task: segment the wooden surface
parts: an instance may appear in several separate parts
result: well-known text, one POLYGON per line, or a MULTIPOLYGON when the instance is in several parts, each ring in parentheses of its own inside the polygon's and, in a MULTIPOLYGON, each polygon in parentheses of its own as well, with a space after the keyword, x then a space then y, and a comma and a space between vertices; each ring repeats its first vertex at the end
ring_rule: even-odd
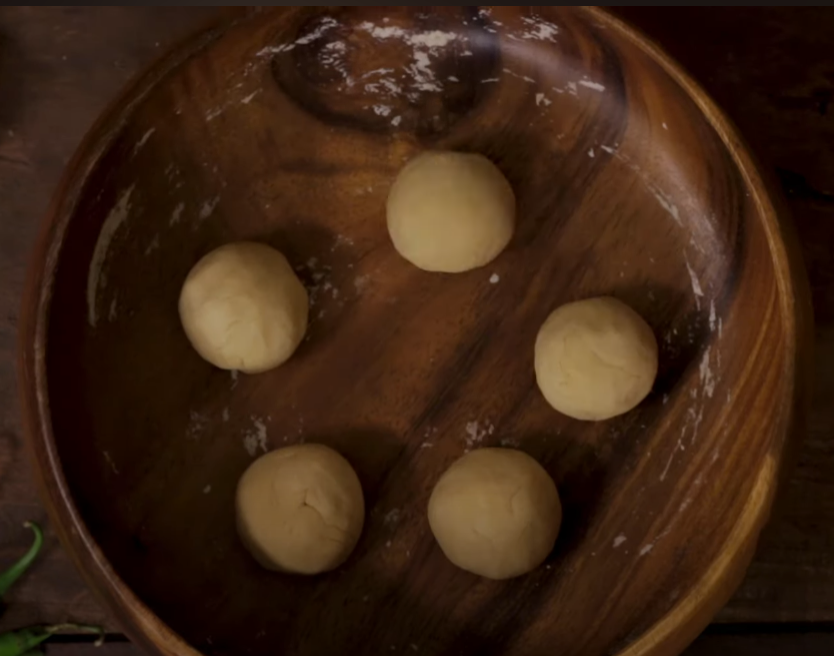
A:
MULTIPOLYGON (((830 443, 834 420, 825 391, 834 354, 832 321, 831 192, 827 185, 834 172, 828 149, 832 127, 826 99, 831 94, 833 65, 827 39, 834 26, 834 16, 828 9, 781 9, 740 8, 665 10, 631 8, 619 10, 657 38, 692 71, 736 121, 766 163, 781 172, 809 263, 818 323, 817 393, 807 441, 785 502, 782 519, 775 524, 740 591, 720 617, 727 622, 831 621, 834 617, 834 574, 830 557, 834 543, 834 456, 830 443)), ((164 44, 201 21, 211 9, 1 8, 0 13, 0 89, 15 101, 0 105, 0 250, 0 399, 0 428, 3 432, 2 467, 2 554, 8 563, 24 545, 26 534, 13 530, 22 519, 40 515, 27 465, 19 447, 20 427, 12 365, 16 321, 24 264, 49 195, 65 162, 84 131, 129 74, 153 58, 156 40, 164 44)), ((91 621, 103 619, 59 549, 52 547, 40 567, 19 587, 3 620, 3 626, 73 617, 91 621)), ((711 654, 734 653, 739 644, 756 645, 764 653, 804 653, 797 645, 822 651, 828 637, 759 637, 707 636, 711 654)))
POLYGON ((718 619, 727 622, 805 622, 834 621, 834 457, 834 413, 829 394, 834 384, 834 167, 834 155, 828 146, 834 137, 834 109, 827 100, 834 94, 834 58, 828 44, 834 25, 834 10, 784 7, 780 8, 741 8, 658 10, 625 7, 618 12, 651 34, 699 80, 737 124, 760 158, 772 168, 786 192, 802 245, 811 283, 816 320, 815 391, 805 444, 782 505, 781 517, 771 528, 742 587, 718 619))
MULTIPOLYGON (((25 7, 1 7, 0 12, 0 156, 0 523, 0 546, 4 564, 13 561, 30 538, 20 527, 26 519, 44 520, 45 516, 37 497, 29 463, 23 448, 15 372, 16 328, 27 262, 50 196, 63 169, 87 129, 128 79, 173 41, 190 32, 217 9, 160 8, 144 12, 114 7, 98 9, 75 7, 44 9, 25 7)), ((88 592, 50 532, 41 565, 11 593, 1 625, 7 627, 65 619, 113 624, 88 592)))
MULTIPOLYGON (((829 633, 812 632, 804 633, 747 633, 740 635, 708 632, 691 646, 683 656, 732 656, 738 654, 756 656, 830 656, 834 648, 834 636, 829 633)), ((47 656, 142 656, 143 652, 139 648, 125 642, 112 642, 101 648, 96 648, 88 643, 64 643, 50 644, 46 651, 47 656)))
POLYGON ((568 655, 676 656, 712 620, 742 576, 769 511, 803 394, 809 317, 803 275, 794 277, 778 218, 758 173, 720 114, 668 64, 601 12, 584 9, 450 8, 427 15, 414 8, 269 9, 192 41, 146 73, 93 130, 63 179, 39 250, 23 319, 24 406, 41 478, 59 528, 86 574, 135 638, 169 653, 381 653, 393 648, 489 654, 535 654, 553 644, 568 655), (243 471, 259 453, 307 440, 328 444, 347 457, 361 478, 369 517, 355 553, 337 573, 313 578, 263 573, 240 545, 234 522, 234 490, 243 471), (535 457, 555 479, 566 509, 560 540, 546 566, 512 581, 487 582, 452 566, 437 547, 424 516, 431 488, 452 462, 474 448, 514 446, 535 457), (186 341, 176 309, 182 281, 198 259, 220 244, 247 239, 264 240, 284 252, 309 289, 313 318, 304 345, 284 367, 258 376, 229 375, 202 360, 186 341), (385 196, 404 161, 431 147, 480 152, 495 161, 513 185, 518 204, 517 231, 508 249, 487 268, 454 276, 425 274, 402 259, 391 245, 384 219, 385 196), (617 295, 644 316, 659 340, 661 369, 653 393, 637 410, 606 422, 577 422, 553 412, 535 386, 532 345, 545 318, 563 303, 602 295, 617 295))

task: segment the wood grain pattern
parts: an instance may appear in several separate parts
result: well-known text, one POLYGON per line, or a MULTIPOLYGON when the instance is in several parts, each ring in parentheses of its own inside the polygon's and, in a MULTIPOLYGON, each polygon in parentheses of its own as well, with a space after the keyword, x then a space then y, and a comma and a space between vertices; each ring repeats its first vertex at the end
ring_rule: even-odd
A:
POLYGON ((617 12, 652 35, 695 75, 738 125, 759 156, 770 165, 786 193, 811 282, 816 326, 813 398, 806 436, 790 486, 786 486, 779 516, 765 536, 745 582, 718 619, 723 622, 822 622, 834 620, 834 569, 830 553, 834 553, 834 417, 829 390, 834 386, 834 268, 834 198, 831 181, 834 177, 834 158, 826 145, 834 140, 833 109, 825 99, 834 97, 834 62, 827 37, 834 29, 834 12, 826 9, 782 8, 682 9, 618 8, 617 12))
POLYGON ((31 432, 47 496, 78 563, 138 637, 168 654, 191 651, 148 608, 194 646, 208 653, 284 650, 293 653, 378 652, 416 647, 439 652, 538 653, 556 643, 564 653, 676 653, 709 621, 743 571, 769 509, 802 384, 806 312, 802 291, 759 176, 723 119, 685 78, 600 12, 496 8, 490 13, 380 16, 374 8, 342 8, 333 27, 316 11, 269 11, 184 47, 146 75, 95 129, 73 163, 54 205, 26 311, 22 368, 31 432), (309 438, 338 447, 360 471, 372 513, 358 551, 338 576, 310 581, 264 575, 246 558, 235 539, 230 508, 235 481, 251 457, 244 446, 265 434, 270 447, 309 438), (430 540, 422 509, 435 477, 466 448, 502 442, 517 444, 544 463, 560 484, 567 511, 564 537, 547 567, 519 581, 488 585, 450 567, 430 540), (201 253, 232 238, 261 238, 285 250, 313 290, 319 315, 306 346, 289 366, 266 376, 234 379, 203 364, 188 348, 172 310, 183 276, 201 253), (429 145, 476 150, 491 156, 515 184, 522 216, 515 242, 493 268, 454 278, 421 275, 394 256, 380 219, 385 190, 404 159, 429 145), (572 423, 548 411, 532 380, 532 341, 542 320, 557 303, 604 292, 616 294, 643 313, 663 340, 663 369, 655 394, 638 412, 602 426, 572 423), (303 66, 305 51, 337 43, 358 54, 347 70, 355 82, 380 60, 405 69, 406 100, 376 108, 380 92, 366 89, 368 103, 333 113, 333 81, 303 66), (367 28, 416 28, 424 35, 452 27, 458 34, 450 66, 469 52, 497 79, 482 90, 455 68, 428 78, 423 58, 367 28), (102 224, 123 221, 109 247, 92 314, 87 302, 88 272, 102 224), (306 76, 289 82, 281 63, 289 57, 306 76), (463 87, 445 102, 445 82, 463 87))
MULTIPOLYGON (((15 374, 17 328, 26 268, 50 196, 65 166, 86 131, 108 103, 136 71, 148 64, 173 42, 183 38, 216 13, 216 9, 157 8, 153 9, 56 7, 48 8, 0 6, 0 161, 0 570, 4 570, 27 548, 32 535, 21 527, 27 519, 45 523, 46 515, 38 496, 24 445, 15 374)), ((115 622, 87 588, 52 532, 47 530, 47 542, 37 566, 9 592, 0 620, 0 631, 40 623, 74 622, 104 624, 116 630, 115 622)))

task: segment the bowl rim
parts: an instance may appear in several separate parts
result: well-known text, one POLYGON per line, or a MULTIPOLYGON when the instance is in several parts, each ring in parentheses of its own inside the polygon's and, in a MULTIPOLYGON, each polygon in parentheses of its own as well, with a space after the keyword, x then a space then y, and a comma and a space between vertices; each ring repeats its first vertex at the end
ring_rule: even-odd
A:
MULTIPOLYGON (((203 656, 162 620, 120 578, 92 536, 74 502, 62 468, 52 428, 46 371, 47 338, 53 281, 72 211, 94 164, 158 82, 189 59, 212 44, 236 24, 262 9, 258 7, 237 7, 200 26, 132 78, 89 129, 64 170, 43 221, 30 260, 22 303, 18 350, 18 385, 21 397, 24 434, 41 497, 56 532, 71 560, 104 607, 113 613, 129 637, 141 647, 164 656, 203 656)), ((618 652, 618 656, 669 656, 680 653, 709 623, 734 592, 753 557, 760 533, 768 520, 779 487, 791 469, 788 464, 801 441, 811 382, 813 335, 813 317, 807 273, 784 200, 731 121, 692 76, 651 39, 602 7, 576 6, 600 26, 611 29, 654 61, 682 88, 716 132, 740 172, 761 217, 774 268, 788 352, 783 376, 787 383, 784 419, 773 448, 766 456, 742 512, 725 541, 720 555, 690 590, 665 615, 618 652)))

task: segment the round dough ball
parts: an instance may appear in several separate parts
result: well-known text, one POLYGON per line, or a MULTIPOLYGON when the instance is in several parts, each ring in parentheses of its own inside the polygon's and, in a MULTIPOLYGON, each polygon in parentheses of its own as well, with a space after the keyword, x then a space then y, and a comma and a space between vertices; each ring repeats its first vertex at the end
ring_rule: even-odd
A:
POLYGON ((364 503, 361 485, 353 468, 339 453, 325 446, 311 444, 291 447, 271 452, 254 462, 239 480, 236 499, 237 527, 242 542, 260 564, 269 570, 311 575, 333 570, 344 562, 356 546, 364 524, 364 503))
POLYGON ((515 197, 509 182, 495 165, 482 155, 450 152, 427 152, 410 161, 402 170, 391 188, 387 203, 388 229, 396 249, 402 256, 420 269, 435 272, 458 273, 484 266, 495 258, 506 248, 513 234, 515 218, 515 197))
POLYGON ((551 314, 539 332, 535 348, 535 369, 538 384, 547 401, 558 411, 575 419, 601 421, 629 412, 641 403, 651 391, 658 372, 658 346, 651 328, 633 309, 613 298, 603 297, 567 304, 551 314))
POLYGON ((486 578, 501 580, 523 575, 537 568, 552 551, 560 528, 562 511, 556 486, 548 474, 534 459, 522 452, 505 449, 481 449, 468 454, 453 464, 439 480, 430 499, 428 513, 431 529, 442 550, 451 562, 463 569, 486 578))
POLYGON ((192 269, 183 286, 179 301, 179 311, 183 327, 190 342, 204 359, 221 369, 241 371, 247 373, 260 373, 277 367, 290 358, 301 342, 306 331, 308 316, 308 294, 284 256, 276 250, 264 244, 241 242, 223 246, 205 256, 192 269))

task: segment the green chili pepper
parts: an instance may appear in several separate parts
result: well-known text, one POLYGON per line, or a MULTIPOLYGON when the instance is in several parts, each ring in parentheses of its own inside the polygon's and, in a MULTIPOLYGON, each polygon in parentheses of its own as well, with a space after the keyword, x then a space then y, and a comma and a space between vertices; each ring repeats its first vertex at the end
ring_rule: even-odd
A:
POLYGON ((30 529, 34 532, 35 538, 33 543, 29 550, 20 560, 4 573, 0 577, 0 600, 9 589, 31 565, 40 551, 43 544, 43 535, 40 527, 33 523, 27 522, 24 526, 30 529))
POLYGON ((103 630, 99 627, 71 624, 62 624, 51 626, 39 626, 7 633, 0 635, 0 656, 23 656, 34 650, 46 640, 57 633, 67 631, 77 631, 87 633, 95 633, 99 635, 96 646, 100 646, 103 642, 104 637, 103 630))
MULTIPOLYGON (((36 656, 40 654, 39 645, 57 633, 65 631, 72 631, 98 634, 99 637, 95 644, 100 647, 104 640, 104 633, 100 627, 72 624, 61 624, 50 626, 38 626, 10 632, 0 635, 0 656, 36 656)), ((31 529, 35 536, 34 542, 26 554, 8 570, 0 575, 0 599, 31 565, 37 557, 43 545, 43 535, 40 527, 33 523, 27 522, 24 526, 31 529)))

